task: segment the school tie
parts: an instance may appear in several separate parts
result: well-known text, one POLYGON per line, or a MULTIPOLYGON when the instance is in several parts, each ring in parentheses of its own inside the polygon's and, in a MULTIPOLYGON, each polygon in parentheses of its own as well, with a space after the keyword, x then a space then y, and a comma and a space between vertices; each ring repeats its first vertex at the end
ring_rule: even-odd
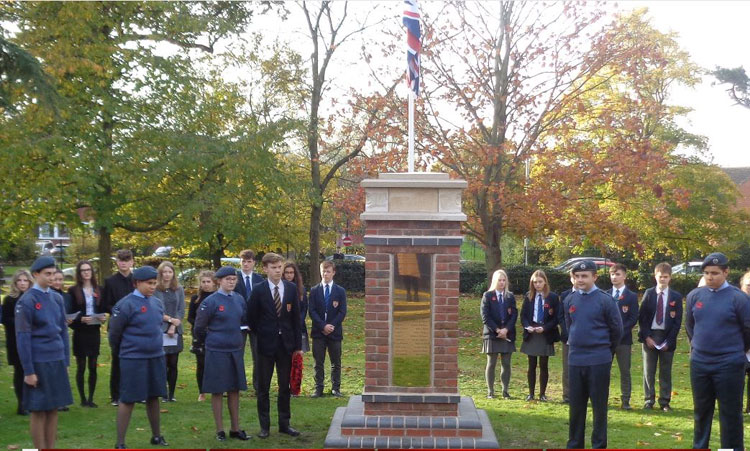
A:
POLYGON ((328 310, 330 307, 330 289, 328 284, 325 285, 324 298, 326 306, 326 310, 328 310))
POLYGON ((543 315, 544 317, 542 298, 540 294, 538 294, 537 297, 536 307, 537 315, 537 323, 542 323, 543 321, 543 315))
POLYGON ((664 321, 664 305, 663 292, 660 292, 658 298, 656 317, 656 321, 657 325, 662 325, 664 321))
POLYGON ((250 278, 247 274, 245 277, 246 293, 246 299, 249 299, 252 290, 252 286, 250 282, 250 278))
POLYGON ((618 300, 620 294, 620 290, 618 288, 615 292, 614 297, 615 300, 618 300))
POLYGON ((504 301, 503 294, 501 293, 498 300, 499 301, 500 311, 501 322, 504 324, 506 322, 507 318, 507 313, 504 305, 504 301))
POLYGON ((276 285, 274 289, 274 292, 273 297, 276 310, 277 317, 281 316, 282 307, 278 286, 276 285))

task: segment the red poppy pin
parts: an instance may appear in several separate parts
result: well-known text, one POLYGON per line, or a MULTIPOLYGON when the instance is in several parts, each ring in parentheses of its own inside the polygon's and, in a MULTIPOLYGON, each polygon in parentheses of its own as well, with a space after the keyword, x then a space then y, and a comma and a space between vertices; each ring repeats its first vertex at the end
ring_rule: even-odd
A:
POLYGON ((35 305, 35 309, 37 310, 41 310, 42 306, 41 303, 37 302, 35 305))
POLYGON ((497 301, 497 297, 496 296, 492 296, 491 299, 491 301, 495 301, 495 302, 497 301))
POLYGON ((147 307, 146 306, 142 306, 140 310, 143 314, 144 313, 147 311, 147 307))
POLYGON ((576 307, 572 305, 569 309, 569 313, 571 313, 571 314, 575 312, 576 311, 576 307))
POLYGON ((676 312, 674 311, 670 311, 670 316, 671 318, 675 318, 676 316, 676 312))
POLYGON ((627 313, 629 309, 630 308, 626 305, 622 306, 622 309, 623 313, 627 313))
POLYGON ((622 300, 624 299, 624 295, 623 294, 619 294, 621 295, 618 297, 618 300, 622 300))
POLYGON ((695 307, 698 309, 702 309, 703 307, 703 303, 699 301, 699 303, 698 301, 695 305, 695 307))
POLYGON ((544 306, 544 308, 549 309, 550 305, 547 303, 545 303, 544 306))
POLYGON ((673 301, 669 302, 669 305, 673 307, 676 305, 676 301, 673 301))
POLYGON ((218 308, 219 311, 222 312, 225 310, 224 306, 222 305, 221 304, 218 308))

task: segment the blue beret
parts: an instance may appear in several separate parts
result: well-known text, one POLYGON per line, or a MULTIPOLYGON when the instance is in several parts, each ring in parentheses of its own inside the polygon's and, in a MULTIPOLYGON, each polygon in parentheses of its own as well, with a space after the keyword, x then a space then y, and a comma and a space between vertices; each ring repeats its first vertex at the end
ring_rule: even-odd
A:
POLYGON ((144 281, 154 279, 156 279, 158 275, 157 270, 151 266, 143 266, 134 270, 133 273, 133 280, 140 281, 144 281))
POLYGON ((50 267, 55 267, 56 263, 54 258, 50 256, 43 256, 36 259, 31 266, 30 271, 33 273, 38 272, 50 267))
POLYGON ((573 273, 587 271, 593 271, 595 274, 597 271, 597 267, 595 263, 591 260, 582 260, 584 261, 576 262, 575 264, 571 269, 572 274, 573 273))
POLYGON ((237 271, 234 267, 228 266, 223 266, 215 273, 215 277, 218 279, 228 276, 237 275, 237 271))
POLYGON ((708 255, 704 260, 701 266, 701 270, 705 269, 708 266, 728 266, 729 262, 728 258, 724 254, 719 252, 715 252, 708 255))

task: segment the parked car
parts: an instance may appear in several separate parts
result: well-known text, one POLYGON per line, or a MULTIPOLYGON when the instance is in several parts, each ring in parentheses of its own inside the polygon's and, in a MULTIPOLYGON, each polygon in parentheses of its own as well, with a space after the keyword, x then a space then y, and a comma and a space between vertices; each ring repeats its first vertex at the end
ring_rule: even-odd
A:
POLYGON ((351 261, 355 261, 364 263, 367 259, 363 256, 355 254, 335 254, 324 258, 329 261, 336 259, 337 260, 351 261))
POLYGON ((170 256, 171 252, 172 252, 173 248, 172 246, 161 246, 156 249, 152 255, 153 256, 163 257, 167 257, 170 256))
POLYGON ((596 265, 598 270, 604 267, 609 267, 614 266, 614 262, 608 259, 600 257, 575 257, 567 260, 561 264, 553 268, 558 271, 567 272, 572 268, 575 264, 585 260, 589 260, 593 261, 596 265))
POLYGON ((672 274, 699 274, 702 272, 701 269, 702 261, 690 261, 692 262, 683 263, 676 265, 672 268, 672 274))

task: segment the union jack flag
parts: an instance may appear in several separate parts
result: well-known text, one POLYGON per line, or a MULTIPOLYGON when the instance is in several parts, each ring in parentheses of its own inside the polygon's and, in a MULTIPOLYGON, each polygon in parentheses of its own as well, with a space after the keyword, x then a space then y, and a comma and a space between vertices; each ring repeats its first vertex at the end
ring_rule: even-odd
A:
POLYGON ((417 0, 404 0, 405 8, 402 21, 407 30, 407 80, 410 90, 414 92, 415 96, 419 97, 420 73, 420 60, 421 42, 420 15, 417 0))

